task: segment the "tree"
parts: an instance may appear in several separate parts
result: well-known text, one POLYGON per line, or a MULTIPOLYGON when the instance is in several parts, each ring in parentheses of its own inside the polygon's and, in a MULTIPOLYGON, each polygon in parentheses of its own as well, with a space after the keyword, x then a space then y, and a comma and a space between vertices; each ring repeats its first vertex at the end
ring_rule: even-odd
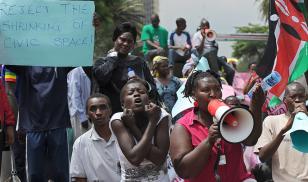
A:
POLYGON ((255 0, 256 2, 260 2, 259 7, 259 8, 262 18, 263 19, 267 22, 268 21, 269 11, 269 1, 271 0, 255 0))
MULTIPOLYGON (((243 71, 247 69, 247 65, 251 62, 258 62, 262 57, 263 56, 266 45, 266 41, 249 41, 239 40, 241 41, 236 41, 236 43, 232 45, 233 51, 232 56, 237 58, 241 60, 238 66, 239 71, 243 71)), ((248 26, 238 27, 236 27, 236 32, 239 33, 267 33, 268 31, 268 27, 266 26, 262 26, 257 24, 253 24, 249 23, 248 26)))
POLYGON ((132 23, 136 26, 138 31, 140 32, 142 25, 144 21, 144 5, 142 0, 95 0, 96 11, 101 18, 101 26, 96 29, 95 52, 95 58, 104 55, 109 50, 113 47, 112 35, 115 27, 119 23, 128 21, 132 23))

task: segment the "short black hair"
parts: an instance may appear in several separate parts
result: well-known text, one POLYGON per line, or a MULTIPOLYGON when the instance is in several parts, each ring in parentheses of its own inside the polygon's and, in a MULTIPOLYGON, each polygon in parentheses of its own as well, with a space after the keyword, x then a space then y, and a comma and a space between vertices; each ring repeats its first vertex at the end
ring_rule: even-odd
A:
POLYGON ((158 14, 154 14, 150 16, 152 17, 150 18, 152 23, 153 20, 157 20, 160 21, 159 15, 158 14))
POLYGON ((186 82, 185 87, 183 91, 184 97, 188 97, 192 96, 193 87, 194 89, 197 85, 197 81, 203 78, 207 77, 211 77, 215 78, 218 82, 221 88, 222 88, 222 84, 220 78, 220 76, 215 72, 211 70, 206 70, 208 71, 194 71, 188 78, 186 82))
POLYGON ((148 83, 146 81, 139 78, 135 78, 128 80, 126 84, 122 87, 120 94, 120 101, 123 105, 123 98, 124 92, 128 85, 134 83, 138 83, 142 85, 146 88, 147 94, 149 94, 149 92, 148 83))
POLYGON ((112 40, 115 41, 116 41, 118 37, 122 35, 123 33, 130 32, 133 36, 134 42, 136 42, 137 35, 137 31, 135 26, 131 23, 129 22, 125 22, 123 23, 122 23, 118 25, 117 26, 114 31, 113 34, 112 40))
POLYGON ((88 102, 93 98, 104 98, 107 102, 108 105, 111 110, 112 110, 112 105, 109 97, 101 93, 94 93, 87 99, 86 104, 86 114, 88 111, 88 102))
POLYGON ((186 20, 183 18, 181 17, 176 19, 176 23, 177 27, 180 23, 186 23, 186 20))

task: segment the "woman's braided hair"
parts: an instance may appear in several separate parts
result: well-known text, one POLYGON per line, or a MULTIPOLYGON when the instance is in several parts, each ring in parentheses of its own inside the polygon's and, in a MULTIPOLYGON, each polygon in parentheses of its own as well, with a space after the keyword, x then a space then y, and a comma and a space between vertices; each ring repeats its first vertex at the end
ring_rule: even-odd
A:
POLYGON ((186 82, 185 87, 182 93, 184 94, 184 97, 188 97, 192 96, 193 87, 194 89, 197 85, 197 81, 203 78, 208 77, 214 77, 218 82, 221 88, 222 88, 222 86, 221 82, 220 77, 216 72, 209 70, 205 71, 194 71, 188 78, 186 82))

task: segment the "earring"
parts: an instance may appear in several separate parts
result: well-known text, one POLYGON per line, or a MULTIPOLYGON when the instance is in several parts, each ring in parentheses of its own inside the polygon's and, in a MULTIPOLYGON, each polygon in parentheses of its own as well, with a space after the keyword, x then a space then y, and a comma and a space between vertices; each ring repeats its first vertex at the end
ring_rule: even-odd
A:
POLYGON ((197 108, 198 108, 198 102, 196 101, 194 101, 194 107, 197 108))

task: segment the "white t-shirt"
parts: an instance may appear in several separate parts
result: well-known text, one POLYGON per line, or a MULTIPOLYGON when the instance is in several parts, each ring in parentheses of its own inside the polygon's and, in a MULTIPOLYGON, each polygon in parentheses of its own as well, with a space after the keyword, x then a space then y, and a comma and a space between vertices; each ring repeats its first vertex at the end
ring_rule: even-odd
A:
MULTIPOLYGON (((116 146, 120 162, 121 168, 121 181, 145 181, 150 182, 148 181, 155 182, 169 182, 169 177, 167 173, 167 161, 161 166, 157 166, 153 163, 150 161, 145 159, 143 162, 141 162, 139 166, 135 166, 128 161, 128 160, 122 152, 122 151, 117 141, 116 142, 116 146)), ((161 109, 161 114, 160 119, 157 124, 157 125, 161 122, 163 118, 168 117, 169 126, 171 122, 171 117, 165 110, 161 109)), ((114 120, 121 120, 121 119, 123 112, 118 112, 113 115, 110 122, 110 125, 111 127, 111 124, 114 120)), ((110 128, 112 132, 112 128, 110 127, 110 128)))
MULTIPOLYGON (((274 181, 281 182, 291 182, 308 181, 308 154, 303 153, 298 151, 292 147, 292 143, 291 140, 290 135, 286 135, 277 150, 274 154, 272 158, 272 176, 274 181)), ((289 118, 286 114, 280 114, 282 115, 270 116, 266 117, 263 123, 263 130, 261 135, 255 147, 255 152, 258 153, 259 149, 263 147, 272 141, 286 124, 289 118)))
MULTIPOLYGON (((203 51, 201 55, 202 55, 208 52, 213 49, 217 49, 218 48, 218 45, 216 41, 211 41, 211 42, 206 39, 204 41, 204 46, 203 51), (213 48, 216 47, 217 47, 217 48, 213 48)), ((200 46, 200 45, 202 41, 203 37, 201 33, 201 31, 197 31, 194 35, 192 41, 193 48, 196 48, 196 46, 200 46)))
POLYGON ((99 136, 93 126, 89 131, 77 138, 74 144, 70 167, 70 176, 73 177, 87 178, 87 181, 101 181, 116 182, 120 181, 120 172, 119 159, 116 151, 115 136, 111 136, 108 142, 99 136))
MULTIPOLYGON (((189 46, 188 41, 190 41, 190 38, 188 33, 186 32, 182 32, 179 36, 177 33, 173 32, 170 36, 170 41, 173 40, 174 46, 177 46, 184 47, 188 44, 189 46)), ((185 52, 184 51, 180 49, 176 49, 176 51, 179 55, 184 56, 185 52)))

